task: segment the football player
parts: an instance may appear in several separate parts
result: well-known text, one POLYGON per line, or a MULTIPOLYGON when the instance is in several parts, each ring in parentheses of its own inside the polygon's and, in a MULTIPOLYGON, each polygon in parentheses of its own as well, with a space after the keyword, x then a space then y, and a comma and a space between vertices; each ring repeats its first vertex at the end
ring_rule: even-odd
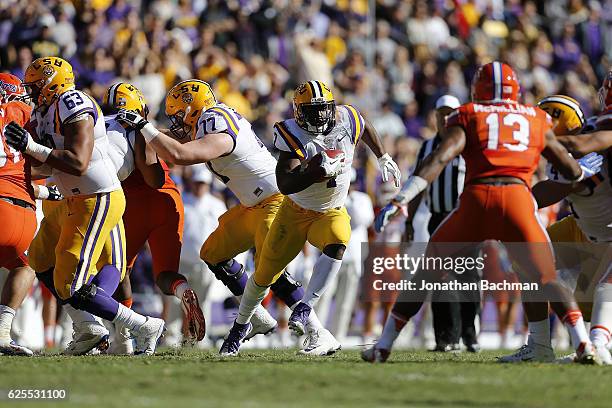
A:
MULTIPOLYGON (((584 364, 600 362, 587 335, 581 313, 572 295, 557 281, 552 251, 547 233, 536 219, 537 208, 530 190, 532 176, 542 154, 570 183, 576 183, 594 174, 581 167, 555 138, 550 116, 539 108, 519 103, 519 83, 511 67, 497 61, 480 66, 472 82, 472 102, 461 106, 446 118, 447 137, 409 180, 394 201, 394 205, 403 206, 421 193, 435 179, 450 160, 461 153, 466 163, 466 183, 458 208, 449 215, 432 236, 425 256, 448 256, 441 243, 454 243, 459 247, 492 239, 507 243, 526 243, 519 249, 510 246, 508 250, 521 268, 523 281, 537 282, 546 299, 554 300, 553 309, 569 330, 578 360, 584 364)), ((385 325, 382 336, 375 345, 362 351, 362 359, 371 362, 383 362, 387 360, 393 343, 408 320, 418 312, 423 302, 424 293, 412 293, 410 301, 397 301, 385 325)), ((412 279, 418 289, 438 272, 419 269, 412 279)))
MULTIPOLYGON (((125 111, 125 123, 138 128, 161 158, 171 163, 187 165, 201 163, 206 163, 211 172, 229 188, 240 200, 240 204, 227 211, 219 220, 219 226, 203 244, 200 255, 214 275, 236 296, 242 297, 247 280, 244 268, 234 257, 255 246, 255 263, 258 264, 264 240, 282 201, 275 179, 276 161, 253 131, 249 122, 234 110, 218 101, 207 83, 199 80, 188 80, 175 85, 166 96, 166 112, 172 123, 170 130, 174 138, 168 136, 156 129, 139 115, 125 111)), ((325 354, 336 346, 336 341, 313 314, 308 326, 316 339, 308 350, 309 354, 325 354)), ((303 295, 302 287, 285 272, 273 288, 275 294, 290 307, 294 307, 303 295)), ((254 327, 247 339, 259 333, 266 334, 275 329, 277 323, 262 306, 255 309, 254 327)))
MULTIPOLYGON (((55 268, 38 276, 57 297, 77 310, 83 310, 101 318, 128 326, 135 337, 137 353, 152 354, 164 329, 164 320, 139 315, 111 298, 123 274, 113 265, 106 265, 98 271, 96 266, 106 242, 115 247, 115 253, 125 253, 124 241, 118 236, 125 204, 125 200, 117 174, 109 155, 109 144, 103 116, 98 105, 89 95, 75 89, 72 67, 67 61, 56 57, 43 57, 32 62, 25 71, 24 85, 35 107, 32 129, 37 140, 18 123, 12 122, 6 126, 4 131, 7 145, 52 168, 52 175, 60 191, 66 198, 67 211, 61 212, 60 233, 57 245, 40 242, 32 247, 31 257, 43 259, 53 247, 55 268)), ((97 341, 105 340, 92 324, 91 337, 97 341)), ((46 239, 44 234, 36 237, 34 241, 46 239)))
POLYGON ((0 218, 3 224, 0 233, 0 266, 10 270, 2 292, 0 303, 0 354, 7 354, 32 356, 32 351, 15 343, 10 336, 15 310, 20 306, 31 287, 34 279, 34 274, 28 266, 28 261, 24 254, 33 238, 37 227, 34 191, 31 185, 30 167, 25 156, 6 143, 3 129, 9 123, 13 121, 24 127, 29 122, 32 109, 23 102, 26 94, 20 79, 10 74, 0 73, 0 218))
MULTIPOLYGON (((275 146, 281 151, 276 168, 276 181, 281 192, 285 197, 267 235, 255 273, 250 277, 241 301, 237 318, 221 348, 220 354, 230 356, 237 355, 241 342, 251 330, 251 316, 286 267, 300 252, 307 240, 322 252, 315 265, 303 298, 293 309, 288 324, 295 333, 300 335, 307 331, 308 319, 317 300, 340 269, 342 258, 351 233, 350 219, 344 205, 349 189, 351 174, 350 170, 356 145, 362 138, 378 159, 384 182, 392 175, 398 188, 401 176, 398 166, 385 151, 372 125, 362 117, 356 109, 349 105, 336 105, 333 95, 329 87, 320 81, 308 81, 297 88, 293 97, 294 118, 274 124, 275 146)), ((338 342, 335 349, 329 350, 329 355, 341 348, 338 342)))

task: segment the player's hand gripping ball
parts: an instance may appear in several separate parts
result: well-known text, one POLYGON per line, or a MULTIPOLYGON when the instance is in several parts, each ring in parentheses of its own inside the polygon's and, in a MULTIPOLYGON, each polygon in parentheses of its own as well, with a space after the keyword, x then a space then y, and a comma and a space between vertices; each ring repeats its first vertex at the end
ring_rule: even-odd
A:
POLYGON ((336 149, 327 149, 317 154, 309 161, 308 166, 309 171, 316 171, 320 178, 317 182, 321 182, 339 175, 343 171, 346 154, 342 150, 336 149))

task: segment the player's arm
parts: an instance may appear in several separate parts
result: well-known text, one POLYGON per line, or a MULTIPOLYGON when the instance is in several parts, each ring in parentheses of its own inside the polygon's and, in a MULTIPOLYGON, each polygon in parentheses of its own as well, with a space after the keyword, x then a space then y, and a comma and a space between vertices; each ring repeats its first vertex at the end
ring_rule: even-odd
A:
POLYGON ((276 173, 277 184, 281 193, 285 195, 292 194, 302 191, 325 178, 325 170, 321 167, 308 165, 302 169, 301 162, 292 152, 281 151, 277 162, 276 173))
POLYGON ((143 137, 137 131, 135 139, 135 165, 142 174, 145 181, 149 186, 156 189, 162 187, 165 181, 165 173, 152 146, 147 145, 143 137))
POLYGON ((583 177, 583 172, 581 167, 572 157, 567 150, 557 139, 553 131, 552 130, 548 130, 545 135, 545 147, 542 154, 563 177, 571 182, 579 182, 583 177))
POLYGON ((370 121, 364 118, 364 130, 362 138, 364 143, 367 145, 377 158, 382 174, 383 182, 387 182, 389 178, 389 174, 393 176, 396 188, 399 188, 401 184, 401 173, 397 165, 388 153, 386 153, 381 139, 370 121))
POLYGON ((557 136, 557 140, 571 153, 576 157, 580 157, 590 152, 602 151, 607 149, 612 146, 612 131, 603 130, 590 133, 577 135, 569 135, 557 136))
POLYGON ((572 184, 560 183, 549 180, 545 180, 537 183, 532 189, 532 193, 538 204, 538 208, 544 208, 559 202, 570 194, 583 190, 585 186, 581 184, 572 184))

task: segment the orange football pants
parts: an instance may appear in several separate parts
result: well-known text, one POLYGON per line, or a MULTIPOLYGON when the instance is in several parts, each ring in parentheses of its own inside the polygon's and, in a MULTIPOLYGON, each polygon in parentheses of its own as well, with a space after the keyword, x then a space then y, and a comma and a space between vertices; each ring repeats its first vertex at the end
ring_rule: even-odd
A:
POLYGON ((518 263, 523 274, 522 279, 544 283, 552 282, 556 277, 552 248, 546 230, 539 222, 536 215, 537 205, 529 189, 523 184, 498 185, 469 184, 460 196, 458 206, 440 225, 431 238, 432 246, 436 252, 436 243, 479 243, 489 239, 511 244, 506 246, 510 257, 518 263))
POLYGON ((126 249, 128 268, 133 267, 139 252, 148 240, 152 256, 153 264, 153 272, 155 279, 163 271, 178 272, 182 243, 184 223, 184 210, 180 193, 174 190, 142 190, 126 193, 127 203, 123 218, 126 235, 126 249))
POLYGON ((2 225, 0 227, 0 267, 5 267, 9 269, 27 265, 27 259, 23 254, 28 248, 36 232, 37 224, 35 211, 29 208, 24 208, 10 203, 0 199, 0 221, 2 225))

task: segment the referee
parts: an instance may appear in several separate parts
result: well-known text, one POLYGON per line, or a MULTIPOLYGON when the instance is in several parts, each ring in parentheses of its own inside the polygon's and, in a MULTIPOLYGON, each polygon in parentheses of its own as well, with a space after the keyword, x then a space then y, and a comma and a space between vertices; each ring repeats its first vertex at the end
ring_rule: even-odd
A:
MULTIPOLYGON (((443 352, 458 350, 460 336, 468 351, 475 352, 479 351, 474 321, 480 307, 479 294, 470 294, 468 301, 461 302, 457 293, 441 292, 432 292, 432 309, 436 346, 434 350, 443 352)), ((451 162, 447 166, 429 188, 409 204, 408 215, 406 222, 405 241, 414 241, 413 218, 424 196, 431 213, 428 229, 430 236, 456 206, 459 195, 463 191, 466 167, 462 157, 458 156, 451 162)), ((419 152, 416 168, 420 167, 422 161, 437 148, 444 136, 444 121, 446 116, 461 105, 456 97, 449 95, 442 95, 435 103, 437 127, 438 131, 435 137, 423 143, 419 152)), ((473 276, 467 279, 478 279, 473 276)))

